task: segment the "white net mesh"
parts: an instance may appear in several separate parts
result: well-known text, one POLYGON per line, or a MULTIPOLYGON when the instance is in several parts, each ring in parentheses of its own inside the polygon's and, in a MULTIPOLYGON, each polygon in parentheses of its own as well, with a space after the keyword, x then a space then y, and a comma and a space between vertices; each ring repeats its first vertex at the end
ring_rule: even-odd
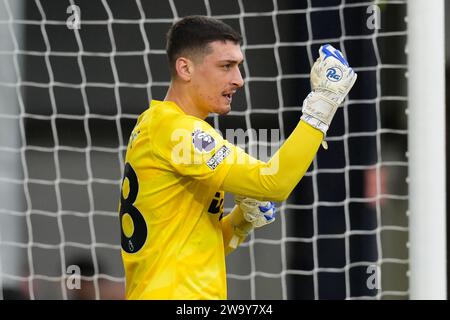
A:
MULTIPOLYGON (((321 44, 330 43, 343 51, 358 74, 358 81, 344 105, 338 112, 327 138, 329 151, 320 150, 311 168, 287 201, 281 204, 277 222, 255 232, 227 261, 229 299, 301 299, 406 298, 408 294, 407 278, 408 198, 406 181, 408 164, 406 154, 406 60, 404 49, 406 42, 406 1, 377 1, 379 29, 370 25, 374 1, 314 0, 303 1, 275 0, 259 1, 247 0, 225 1, 213 0, 179 1, 133 0, 74 1, 48 0, 23 1, 1 0, 0 5, 0 59, 3 69, 0 74, 0 158, 3 165, 0 171, 0 278, 3 298, 23 297, 32 299, 115 298, 123 296, 124 277, 121 261, 117 207, 126 141, 138 115, 147 108, 149 99, 163 99, 170 80, 165 54, 165 33, 176 18, 192 14, 204 14, 220 18, 243 34, 245 86, 234 100, 232 110, 226 117, 213 116, 207 119, 218 129, 279 129, 282 140, 286 138, 300 118, 299 106, 309 91, 309 71, 321 44), (72 265, 80 265, 84 290, 70 289, 67 284, 68 268, 72 265), (74 4, 81 10, 81 29, 68 29, 67 22, 74 13, 74 4), (372 275, 381 281, 377 284, 372 275)), ((267 142, 250 139, 245 147, 252 152, 267 142)), ((232 208, 232 199, 226 198, 226 211, 232 208)), ((275 151, 280 143, 268 141, 275 151)))

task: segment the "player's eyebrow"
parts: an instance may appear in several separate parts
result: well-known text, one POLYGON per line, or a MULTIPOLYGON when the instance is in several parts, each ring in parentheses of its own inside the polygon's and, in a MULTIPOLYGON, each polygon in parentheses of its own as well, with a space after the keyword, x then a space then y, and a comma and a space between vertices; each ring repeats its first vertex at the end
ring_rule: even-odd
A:
POLYGON ((218 62, 223 63, 236 64, 240 65, 243 64, 244 60, 239 60, 225 59, 227 60, 222 60, 218 62))

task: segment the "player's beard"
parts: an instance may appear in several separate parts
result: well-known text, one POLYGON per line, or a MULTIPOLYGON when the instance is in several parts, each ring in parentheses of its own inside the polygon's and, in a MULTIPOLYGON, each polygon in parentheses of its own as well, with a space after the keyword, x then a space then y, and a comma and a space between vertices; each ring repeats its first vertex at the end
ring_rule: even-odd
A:
POLYGON ((217 114, 224 115, 228 114, 231 110, 231 102, 227 103, 222 103, 219 108, 218 112, 216 112, 217 114))
POLYGON ((225 115, 229 113, 231 110, 231 101, 230 101, 223 96, 221 94, 220 97, 215 101, 212 104, 211 112, 221 115, 225 115))
POLYGON ((228 114, 231 110, 231 106, 229 104, 227 108, 225 109, 227 110, 223 110, 219 113, 217 114, 224 115, 228 114))

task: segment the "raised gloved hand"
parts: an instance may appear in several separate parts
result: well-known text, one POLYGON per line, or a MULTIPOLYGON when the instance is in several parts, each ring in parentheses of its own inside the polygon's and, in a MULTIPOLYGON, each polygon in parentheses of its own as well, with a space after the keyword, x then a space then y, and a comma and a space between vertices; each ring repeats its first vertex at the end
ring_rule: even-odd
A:
POLYGON ((336 111, 356 81, 357 75, 350 66, 340 51, 328 44, 319 47, 319 56, 311 69, 310 78, 312 91, 304 100, 302 112, 303 112, 302 119, 309 124, 322 131, 325 135, 330 125, 336 111))

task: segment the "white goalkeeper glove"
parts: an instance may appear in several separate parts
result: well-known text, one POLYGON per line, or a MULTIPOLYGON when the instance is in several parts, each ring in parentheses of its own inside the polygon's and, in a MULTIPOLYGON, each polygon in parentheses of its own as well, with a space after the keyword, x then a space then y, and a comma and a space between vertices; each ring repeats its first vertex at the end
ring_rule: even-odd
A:
POLYGON ((269 201, 259 201, 255 199, 245 197, 239 195, 235 195, 235 202, 242 213, 242 215, 233 215, 233 236, 230 241, 229 246, 232 248, 236 248, 241 241, 246 238, 248 234, 252 229, 261 227, 275 221, 275 216, 276 208, 274 203, 269 201))
POLYGON ((300 118, 312 126, 322 131, 325 136, 337 109, 345 98, 357 79, 357 75, 350 66, 340 51, 328 44, 319 47, 319 57, 314 64, 311 70, 310 77, 312 92, 308 95, 304 101, 302 110, 303 114, 300 118))
POLYGON ((276 208, 274 203, 269 201, 258 201, 258 200, 238 195, 235 195, 235 202, 240 208, 246 221, 252 224, 253 228, 258 228, 271 223, 275 221, 275 216, 276 208))

